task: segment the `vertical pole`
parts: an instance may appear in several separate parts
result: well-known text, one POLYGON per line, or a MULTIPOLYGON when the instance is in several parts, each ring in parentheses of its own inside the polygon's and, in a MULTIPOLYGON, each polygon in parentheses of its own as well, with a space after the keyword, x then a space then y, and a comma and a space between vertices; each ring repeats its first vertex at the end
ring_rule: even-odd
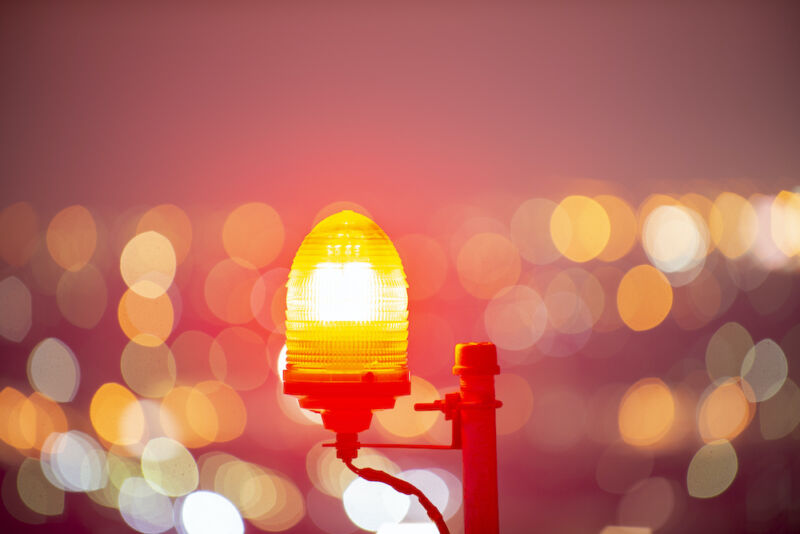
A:
POLYGON ((496 347, 490 343, 456 344, 454 373, 460 377, 461 436, 463 468, 462 474, 465 534, 498 534, 499 528, 495 410, 498 405, 495 397, 494 376, 500 372, 497 362, 496 347))

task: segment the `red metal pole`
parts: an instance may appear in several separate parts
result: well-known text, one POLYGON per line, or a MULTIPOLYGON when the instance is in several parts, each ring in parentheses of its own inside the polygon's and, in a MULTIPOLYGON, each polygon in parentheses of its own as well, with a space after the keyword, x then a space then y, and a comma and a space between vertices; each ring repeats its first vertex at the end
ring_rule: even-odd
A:
POLYGON ((463 469, 462 473, 465 534, 497 534, 499 530, 495 409, 499 406, 495 398, 494 375, 499 374, 496 349, 492 343, 468 343, 456 345, 454 373, 460 377, 460 408, 463 469))

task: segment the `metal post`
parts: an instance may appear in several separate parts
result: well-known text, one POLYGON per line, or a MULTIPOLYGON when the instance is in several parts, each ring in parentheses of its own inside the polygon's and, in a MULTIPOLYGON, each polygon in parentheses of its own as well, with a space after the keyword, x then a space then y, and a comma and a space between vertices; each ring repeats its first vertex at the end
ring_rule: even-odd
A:
POLYGON ((461 439, 463 466, 462 478, 465 534, 497 534, 499 530, 495 410, 499 405, 495 398, 494 375, 499 374, 496 349, 492 343, 468 343, 456 345, 453 373, 460 376, 461 439))

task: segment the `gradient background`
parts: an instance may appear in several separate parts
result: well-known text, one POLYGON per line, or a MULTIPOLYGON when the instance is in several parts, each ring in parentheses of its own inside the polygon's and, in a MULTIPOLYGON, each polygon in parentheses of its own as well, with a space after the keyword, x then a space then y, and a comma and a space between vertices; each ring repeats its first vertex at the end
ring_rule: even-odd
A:
MULTIPOLYGON (((412 233, 445 236, 438 214, 443 206, 467 205, 506 222, 525 198, 611 192, 636 205, 648 194, 713 190, 772 193, 797 186, 800 167, 800 8, 796 2, 645 2, 341 3, 211 3, 4 2, 0 10, 0 169, 2 205, 30 201, 44 220, 69 204, 85 204, 99 217, 165 203, 178 204, 194 219, 218 217, 242 203, 259 200, 279 211, 286 229, 285 245, 273 266, 287 266, 316 212, 331 201, 350 200, 365 206, 391 237, 412 233)), ((618 496, 603 494, 592 478, 600 449, 590 443, 559 453, 541 453, 518 435, 499 440, 501 512, 503 532, 596 532, 615 521, 618 496)), ((604 349, 603 338, 570 358, 541 360, 515 371, 528 377, 535 397, 538 385, 560 380, 589 392, 604 384, 666 374, 682 358, 703 351, 709 337, 725 320, 746 323, 754 339, 783 337, 797 321, 797 283, 793 276, 788 303, 777 316, 762 316, 741 299, 704 329, 688 333, 669 323, 626 340, 625 350, 609 359, 584 355, 604 349)), ((680 516, 661 532, 777 532, 799 527, 800 469, 795 438, 765 445, 745 444, 740 451, 740 476, 723 496, 707 501, 684 499, 680 516), (747 480, 755 479, 764 456, 779 457, 790 474, 792 508, 755 527, 745 519, 747 480)), ((62 323, 35 324, 34 334, 59 335, 92 356, 75 403, 87 406, 93 390, 119 373, 115 354, 104 360, 100 346, 120 351, 125 341, 111 316, 88 334, 62 323)), ((425 303, 419 310, 448 316, 457 342, 473 338, 485 304, 463 296, 425 303)), ((309 486, 304 473, 305 450, 263 449, 255 442, 245 440, 228 448, 251 460, 285 468, 302 489, 309 486)), ((56 528, 79 530, 125 527, 120 521, 101 517, 83 495, 71 495, 56 528)), ((21 345, 1 342, 3 385, 24 381, 24 357, 36 341, 33 334, 21 345)), ((659 456, 654 472, 680 482, 693 450, 659 456)), ((42 532, 55 526, 24 526, 0 508, 0 522, 12 531, 42 532)), ((108 280, 111 306, 124 287, 118 278, 108 280)), ((430 465, 459 466, 452 457, 430 456, 430 465)), ((797 380, 797 354, 788 354, 790 374, 797 380)), ((315 532, 308 517, 294 531, 315 532)), ((446 368, 436 385, 447 390, 446 368)))

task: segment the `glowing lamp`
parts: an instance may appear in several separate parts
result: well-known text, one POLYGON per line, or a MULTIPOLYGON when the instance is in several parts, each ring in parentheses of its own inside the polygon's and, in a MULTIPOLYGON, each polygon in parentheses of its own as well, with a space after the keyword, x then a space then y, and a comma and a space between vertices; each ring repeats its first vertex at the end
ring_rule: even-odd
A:
POLYGON ((321 413, 325 427, 338 432, 359 432, 369 427, 372 410, 393 408, 396 396, 410 394, 407 360, 408 314, 407 307, 407 283, 400 258, 391 241, 379 226, 366 216, 347 210, 330 216, 318 223, 304 239, 294 258, 287 283, 286 314, 287 365, 284 374, 284 393, 300 396, 301 406, 321 413))

